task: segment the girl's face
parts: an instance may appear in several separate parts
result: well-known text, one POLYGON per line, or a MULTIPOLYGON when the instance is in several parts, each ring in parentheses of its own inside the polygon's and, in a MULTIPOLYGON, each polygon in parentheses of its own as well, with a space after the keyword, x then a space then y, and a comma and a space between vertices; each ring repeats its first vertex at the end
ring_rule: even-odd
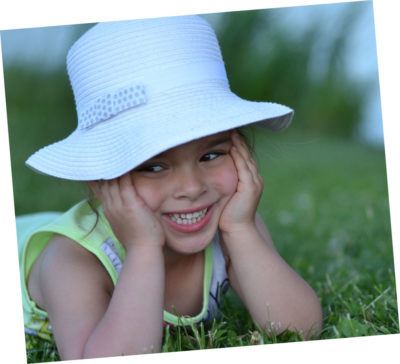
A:
POLYGON ((196 253, 204 249, 212 240, 217 230, 220 217, 224 207, 236 190, 238 181, 238 175, 233 161, 229 152, 232 145, 231 132, 229 131, 202 138, 171 149, 149 160, 130 172, 132 180, 137 192, 160 221, 166 237, 166 246, 173 251, 184 254, 196 253))

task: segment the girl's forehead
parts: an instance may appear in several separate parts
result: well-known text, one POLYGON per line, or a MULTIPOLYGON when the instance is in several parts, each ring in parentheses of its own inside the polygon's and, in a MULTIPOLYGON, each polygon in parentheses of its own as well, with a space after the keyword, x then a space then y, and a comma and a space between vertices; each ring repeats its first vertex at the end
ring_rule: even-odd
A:
POLYGON ((227 132, 223 132, 215 134, 192 141, 191 143, 197 143, 198 145, 211 146, 228 142, 232 141, 231 140, 231 131, 225 131, 227 132))

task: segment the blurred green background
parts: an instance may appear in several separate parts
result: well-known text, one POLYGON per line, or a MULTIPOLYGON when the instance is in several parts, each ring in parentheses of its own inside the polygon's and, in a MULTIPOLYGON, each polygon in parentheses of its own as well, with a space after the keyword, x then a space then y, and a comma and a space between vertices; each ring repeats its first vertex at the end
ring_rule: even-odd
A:
MULTIPOLYGON (((271 135, 269 143, 276 146, 274 158, 282 158, 289 151, 284 144, 297 144, 296 150, 301 150, 305 144, 312 145, 316 140, 338 138, 354 143, 363 143, 361 136, 367 107, 371 102, 371 90, 375 90, 375 103, 379 102, 375 47, 373 35, 372 3, 366 2, 264 10, 235 12, 205 15, 217 31, 232 90, 244 99, 274 101, 291 106, 296 111, 292 126, 284 133, 271 135), (359 31, 372 33, 368 41, 373 53, 368 54, 372 67, 367 76, 355 78, 347 59, 353 51, 354 35, 359 31)), ((24 165, 25 161, 35 150, 65 137, 76 128, 76 117, 73 98, 63 59, 72 43, 92 25, 82 25, 36 29, 28 29, 19 34, 23 41, 19 43, 12 36, 19 31, 2 32, 6 97, 16 215, 42 210, 64 210, 74 202, 85 197, 86 189, 84 185, 55 179, 35 173, 24 165), (57 33, 61 34, 46 46, 46 33, 57 33), (22 52, 11 57, 18 44, 22 52), (31 39, 35 40, 37 46, 30 45, 31 39), (35 50, 42 58, 35 58, 35 50), (55 61, 57 52, 58 58, 63 61, 55 61), (37 43, 42 36, 43 43, 37 43)), ((372 146, 384 165, 383 141, 372 146)), ((366 61, 365 54, 360 54, 357 61, 361 67, 366 61)), ((381 123, 378 105, 375 123, 379 128, 381 123)))
MULTIPOLYGON (((259 210, 267 224, 280 253, 313 287, 322 301, 324 312, 324 337, 329 338, 399 332, 389 206, 376 59, 372 2, 361 2, 291 8, 233 12, 205 15, 215 29, 219 39, 232 90, 244 99, 274 101, 291 106, 296 112, 290 129, 280 133, 258 131, 254 133, 256 157, 266 184, 259 210)), ((45 210, 65 210, 86 196, 87 189, 84 183, 65 181, 35 173, 24 165, 25 160, 39 148, 65 137, 76 128, 76 116, 73 97, 63 62, 57 61, 64 58, 69 47, 91 24, 72 26, 2 32, 5 84, 15 208, 16 215, 45 210), (17 31, 22 39, 20 56, 12 58, 12 53, 17 44, 17 31), (46 33, 58 34, 59 29, 61 34, 46 46, 46 33), (29 48, 46 55, 40 59, 25 51, 29 48), (30 46, 29 39, 37 40, 43 37, 43 43, 30 46)))

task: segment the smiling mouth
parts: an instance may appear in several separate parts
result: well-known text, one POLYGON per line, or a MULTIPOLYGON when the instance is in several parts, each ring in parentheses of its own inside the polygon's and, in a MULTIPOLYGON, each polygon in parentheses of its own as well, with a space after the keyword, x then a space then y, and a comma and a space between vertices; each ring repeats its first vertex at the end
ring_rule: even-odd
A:
POLYGON ((204 209, 197 211, 189 213, 178 213, 168 214, 171 220, 180 225, 188 225, 196 223, 200 221, 206 216, 208 209, 209 208, 204 208, 204 209))
POLYGON ((184 212, 180 212, 178 211, 170 213, 165 214, 164 218, 168 225, 174 230, 179 232, 185 234, 195 233, 204 229, 209 223, 213 215, 213 211, 215 210, 215 205, 213 204, 207 207, 200 208, 197 210, 191 210, 184 212))

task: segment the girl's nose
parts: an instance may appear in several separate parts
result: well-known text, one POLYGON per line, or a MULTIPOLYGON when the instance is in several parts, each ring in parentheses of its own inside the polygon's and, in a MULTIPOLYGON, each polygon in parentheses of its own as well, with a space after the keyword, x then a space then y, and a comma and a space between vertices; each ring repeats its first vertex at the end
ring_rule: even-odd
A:
POLYGON ((185 167, 176 172, 176 180, 174 193, 174 197, 180 199, 188 199, 192 201, 196 200, 198 198, 207 190, 204 176, 199 170, 195 168, 185 167))

